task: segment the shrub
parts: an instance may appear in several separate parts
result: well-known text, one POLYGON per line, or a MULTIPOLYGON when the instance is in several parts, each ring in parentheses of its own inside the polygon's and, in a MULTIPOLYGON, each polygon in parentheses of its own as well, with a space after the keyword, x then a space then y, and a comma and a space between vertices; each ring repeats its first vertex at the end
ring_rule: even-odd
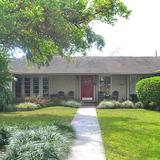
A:
POLYGON ((3 111, 8 112, 12 112, 17 110, 16 105, 14 104, 10 104, 6 105, 3 111))
POLYGON ((146 108, 155 110, 159 111, 160 109, 160 102, 150 102, 146 107, 146 108))
POLYGON ((0 48, 0 110, 3 111, 6 106, 12 102, 12 95, 10 89, 9 90, 10 85, 9 85, 12 80, 12 75, 9 70, 9 63, 10 61, 9 54, 6 52, 7 51, 2 49, 2 45, 0 48))
POLYGON ((121 108, 121 103, 118 101, 112 101, 114 105, 114 108, 121 108))
POLYGON ((53 105, 61 105, 59 106, 64 105, 65 101, 63 98, 53 97, 55 98, 51 98, 50 101, 52 102, 49 102, 53 105))
POLYGON ((15 133, 13 132, 9 142, 9 144, 6 148, 6 152, 4 157, 3 160, 20 160, 24 159, 33 160, 47 160, 52 159, 57 160, 61 160, 66 158, 66 153, 68 153, 70 144, 71 144, 71 140, 72 134, 68 133, 65 134, 65 137, 56 126, 52 125, 53 126, 48 126, 34 127, 21 130, 17 130, 15 133))
POLYGON ((77 108, 81 106, 81 103, 75 100, 68 100, 66 101, 65 101, 64 105, 69 107, 73 107, 77 108))
POLYGON ((129 97, 130 95, 130 100, 133 102, 138 102, 138 99, 137 94, 130 94, 129 97))
POLYGON ((160 101, 160 76, 155 76, 157 77, 146 78, 139 81, 136 85, 136 89, 137 95, 140 101, 141 101, 146 105, 147 105, 151 102, 155 102, 159 103, 160 101))
POLYGON ((37 104, 43 107, 54 105, 64 105, 64 101, 66 101, 62 98, 55 97, 51 98, 38 96, 36 97, 27 97, 19 101, 24 102, 29 102, 37 104))
POLYGON ((135 108, 144 108, 144 106, 142 102, 136 102, 135 104, 135 108))
POLYGON ((110 109, 114 108, 114 103, 112 101, 108 101, 104 100, 105 101, 101 101, 98 106, 98 108, 104 109, 102 108, 110 109))
POLYGON ((0 149, 4 148, 4 146, 8 144, 10 135, 10 133, 4 129, 0 129, 0 149))
POLYGON ((19 111, 29 111, 34 110, 40 108, 40 105, 34 103, 26 102, 25 103, 21 103, 16 105, 16 110, 19 111))
POLYGON ((38 96, 36 97, 27 97, 23 99, 23 102, 29 102, 37 104, 41 106, 47 106, 51 104, 49 103, 51 103, 49 98, 47 97, 38 96))
POLYGON ((11 102, 12 104, 12 94, 9 88, 5 88, 0 86, 0 111, 4 111, 6 106, 10 104, 11 102))
POLYGON ((121 108, 134 108, 135 107, 133 102, 128 100, 123 102, 122 102, 121 106, 123 107, 121 108))

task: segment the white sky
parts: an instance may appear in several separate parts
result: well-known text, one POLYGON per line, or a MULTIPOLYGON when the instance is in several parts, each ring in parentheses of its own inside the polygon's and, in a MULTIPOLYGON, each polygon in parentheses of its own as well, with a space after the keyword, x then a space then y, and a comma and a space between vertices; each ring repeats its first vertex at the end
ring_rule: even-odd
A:
POLYGON ((92 49, 89 53, 89 55, 108 56, 154 56, 155 54, 155 50, 159 51, 158 52, 159 57, 160 55, 160 0, 123 0, 124 3, 127 4, 128 8, 132 10, 132 14, 130 16, 128 20, 124 19, 120 19, 115 25, 116 26, 112 26, 105 24, 100 23, 93 26, 95 32, 102 35, 105 39, 106 45, 103 50, 103 52, 100 52, 95 49, 92 49))
MULTIPOLYGON (((128 20, 124 19, 120 19, 114 26, 109 25, 100 23, 94 23, 93 28, 95 32, 103 36, 105 40, 106 44, 102 51, 101 52, 94 48, 89 51, 88 55, 92 56, 96 55, 97 56, 154 56, 155 54, 155 50, 159 51, 158 52, 159 57, 160 55, 160 0, 123 0, 124 3, 127 4, 128 8, 132 10, 132 14, 130 16, 128 20)), ((18 57, 23 54, 21 53, 16 52, 16 53, 18 57)))

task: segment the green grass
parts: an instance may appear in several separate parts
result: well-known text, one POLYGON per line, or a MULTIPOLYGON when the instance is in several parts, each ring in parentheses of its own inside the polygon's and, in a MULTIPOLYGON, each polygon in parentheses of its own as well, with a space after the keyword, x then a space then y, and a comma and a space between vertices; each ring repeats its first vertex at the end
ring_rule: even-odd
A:
POLYGON ((102 110, 97 110, 99 121, 101 127, 102 135, 103 140, 106 153, 107 160, 160 160, 160 113, 158 112, 140 109, 117 109, 111 110, 113 109, 104 110, 106 109, 100 109, 102 110))
POLYGON ((6 112, 0 113, 0 126, 12 126, 16 125, 17 126, 30 125, 43 125, 56 123, 60 124, 69 125, 75 114, 76 110, 75 108, 56 106, 58 107, 51 107, 40 109, 33 111, 15 112, 6 112))

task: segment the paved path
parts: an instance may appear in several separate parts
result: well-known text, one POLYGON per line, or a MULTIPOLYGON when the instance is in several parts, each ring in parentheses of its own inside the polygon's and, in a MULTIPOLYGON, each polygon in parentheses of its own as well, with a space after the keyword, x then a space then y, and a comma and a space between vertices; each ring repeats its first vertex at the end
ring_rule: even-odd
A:
POLYGON ((103 160, 107 159, 105 157, 104 150, 102 142, 101 134, 98 121, 97 118, 96 109, 92 107, 90 108, 79 108, 77 114, 74 119, 73 118, 72 125, 73 127, 76 132, 76 135, 77 137, 72 147, 71 152, 69 156, 68 160, 103 160))

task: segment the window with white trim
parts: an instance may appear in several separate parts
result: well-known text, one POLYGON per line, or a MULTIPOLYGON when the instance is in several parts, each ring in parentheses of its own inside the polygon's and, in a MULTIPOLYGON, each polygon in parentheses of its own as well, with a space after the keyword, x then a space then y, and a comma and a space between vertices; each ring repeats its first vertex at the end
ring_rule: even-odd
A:
POLYGON ((33 94, 34 96, 38 96, 39 94, 39 78, 37 77, 33 77, 33 94))
POLYGON ((49 81, 48 77, 44 77, 43 80, 43 96, 49 96, 49 81))
POLYGON ((29 78, 24 78, 24 89, 25 97, 29 97, 30 95, 31 81, 31 79, 29 78))
POLYGON ((100 79, 100 91, 103 92, 104 92, 109 95, 111 94, 111 77, 107 76, 101 76, 100 79))

